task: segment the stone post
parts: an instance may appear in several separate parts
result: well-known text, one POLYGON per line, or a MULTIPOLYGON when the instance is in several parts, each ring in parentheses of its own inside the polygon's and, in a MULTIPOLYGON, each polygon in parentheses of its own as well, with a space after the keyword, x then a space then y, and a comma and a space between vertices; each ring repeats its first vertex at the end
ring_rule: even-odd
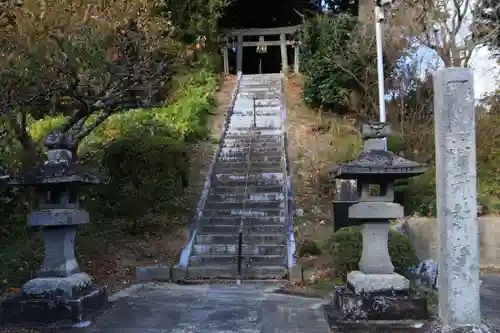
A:
POLYGON ((435 127, 437 207, 438 231, 438 266, 439 314, 445 325, 455 326, 480 324, 479 269, 479 241, 477 219, 477 210, 475 120, 475 112, 472 70, 463 68, 447 68, 437 71, 434 80, 434 105, 435 127))
POLYGON ((288 71, 288 61, 287 52, 286 35, 284 34, 280 34, 280 47, 281 51, 282 69, 283 73, 287 73, 288 71))
POLYGON ((236 67, 236 71, 237 73, 242 72, 243 60, 243 35, 238 35, 237 38, 237 56, 236 63, 237 61, 236 67))
POLYGON ((296 43, 296 45, 294 47, 294 70, 295 74, 298 74, 300 71, 300 66, 299 62, 300 57, 299 56, 300 48, 298 43, 296 43))

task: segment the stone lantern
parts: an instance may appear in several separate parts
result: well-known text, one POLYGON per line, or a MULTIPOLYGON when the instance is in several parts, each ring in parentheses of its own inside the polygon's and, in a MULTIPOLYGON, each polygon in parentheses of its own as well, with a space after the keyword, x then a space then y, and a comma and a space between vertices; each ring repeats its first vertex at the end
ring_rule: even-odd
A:
POLYGON ((36 196, 35 209, 28 215, 28 223, 31 227, 38 228, 42 231, 44 238, 45 252, 43 261, 37 277, 25 283, 21 288, 21 293, 18 297, 6 301, 2 304, 5 321, 21 321, 50 322, 62 320, 81 321, 84 316, 102 305, 107 299, 107 292, 105 287, 99 287, 93 284, 90 276, 81 270, 75 257, 75 238, 78 226, 88 223, 89 215, 81 206, 78 190, 81 185, 99 184, 103 182, 98 177, 88 172, 73 161, 71 150, 66 149, 49 149, 47 160, 21 176, 14 178, 10 181, 10 185, 25 186, 33 188, 36 196))
POLYGON ((403 207, 394 202, 394 181, 422 174, 426 171, 425 165, 402 158, 386 150, 385 139, 390 131, 389 125, 385 123, 369 123, 362 126, 361 133, 365 142, 364 150, 356 160, 339 165, 333 172, 335 179, 352 179, 357 180, 358 202, 349 207, 349 218, 357 221, 362 227, 363 248, 358 271, 350 272, 347 277, 347 285, 336 290, 334 303, 344 318, 356 320, 381 320, 420 319, 427 314, 425 300, 410 295, 409 282, 406 278, 395 272, 388 250, 388 237, 390 229, 390 220, 404 217, 403 207))

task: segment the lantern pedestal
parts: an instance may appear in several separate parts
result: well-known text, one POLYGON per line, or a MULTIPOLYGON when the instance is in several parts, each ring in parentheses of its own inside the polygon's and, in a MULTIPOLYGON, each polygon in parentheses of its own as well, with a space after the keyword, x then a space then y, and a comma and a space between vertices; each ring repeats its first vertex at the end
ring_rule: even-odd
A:
POLYGON ((329 320, 333 320, 337 324, 354 323, 359 321, 370 320, 385 321, 406 320, 411 319, 415 320, 428 318, 426 299, 411 295, 409 291, 409 281, 405 278, 397 273, 389 274, 366 274, 360 271, 354 271, 348 274, 347 284, 336 288, 333 296, 334 302, 325 308, 325 314, 329 320))
POLYGON ((89 213, 80 207, 80 202, 77 191, 77 185, 88 184, 98 184, 100 180, 72 162, 72 157, 69 150, 49 150, 48 160, 20 179, 16 179, 13 183, 34 187, 37 194, 37 209, 28 215, 28 224, 32 227, 42 230, 45 248, 44 259, 37 277, 27 282, 22 286, 20 295, 2 303, 2 318, 3 323, 40 322, 48 323, 61 322, 76 322, 81 321, 101 307, 107 300, 107 288, 94 285, 90 276, 81 271, 75 256, 75 239, 78 227, 89 222, 89 213))

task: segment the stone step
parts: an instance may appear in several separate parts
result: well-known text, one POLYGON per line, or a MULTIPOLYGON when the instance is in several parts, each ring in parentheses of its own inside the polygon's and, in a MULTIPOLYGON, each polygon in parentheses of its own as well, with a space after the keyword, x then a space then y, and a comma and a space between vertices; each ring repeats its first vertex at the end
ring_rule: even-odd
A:
POLYGON ((207 199, 204 209, 209 210, 229 210, 227 209, 236 210, 253 210, 257 209, 261 210, 276 209, 284 209, 285 205, 284 201, 272 201, 250 200, 244 200, 239 202, 229 201, 208 201, 207 199))
POLYGON ((234 255, 238 255, 239 248, 238 244, 193 244, 193 250, 192 255, 205 254, 205 255, 212 254, 234 255))
MULTIPOLYGON (((277 107, 281 105, 281 100, 278 98, 273 98, 275 99, 256 100, 255 106, 257 107, 264 106, 272 106, 277 107)), ((235 101, 235 108, 248 107, 254 107, 254 102, 252 97, 252 99, 248 98, 249 99, 240 99, 235 101)))
MULTIPOLYGON (((283 155, 271 156, 267 156, 258 158, 254 155, 250 157, 250 161, 252 164, 269 163, 282 163, 283 159, 283 155)), ((221 156, 219 155, 217 159, 217 163, 248 163, 249 158, 247 157, 249 156, 221 156)))
POLYGON ((196 235, 195 243, 198 244, 223 244, 234 245, 238 246, 239 242, 239 235, 236 233, 232 235, 228 234, 208 234, 200 233, 196 235))
MULTIPOLYGON (((231 265, 238 264, 238 255, 222 255, 218 254, 216 255, 195 255, 191 256, 190 261, 190 267, 197 266, 218 266, 231 265)), ((241 258, 241 267, 268 266, 285 266, 286 262, 286 258, 282 256, 278 255, 242 255, 241 258)))
MULTIPOLYGON (((274 255, 287 256, 287 245, 265 244, 242 244, 242 255, 274 255)), ((206 255, 210 254, 233 255, 238 255, 239 248, 237 244, 194 244, 193 249, 193 254, 204 254, 206 255)))
POLYGON ((276 98, 280 98, 281 92, 281 91, 280 87, 276 85, 270 88, 268 84, 265 88, 263 85, 246 85, 244 82, 244 86, 240 86, 240 88, 239 92, 237 96, 240 96, 244 98, 259 98, 260 96, 264 96, 264 97, 269 95, 276 98), (251 88, 256 90, 251 92, 246 89, 251 88), (259 88, 261 88, 261 91, 258 91, 259 88), (254 95, 257 94, 259 95, 254 95))
POLYGON ((265 156, 280 156, 283 154, 283 150, 281 146, 276 147, 255 147, 247 148, 241 147, 225 148, 221 148, 220 152, 220 156, 246 156, 250 154, 254 155, 265 154, 265 156))
POLYGON ((258 174, 215 174, 212 179, 212 184, 219 186, 242 186, 246 187, 253 186, 278 186, 284 184, 283 173, 260 173, 258 174))
MULTIPOLYGON (((271 91, 266 89, 267 90, 257 87, 245 87, 244 89, 239 91, 240 93, 247 94, 248 98, 241 94, 235 101, 238 102, 253 105, 254 103, 254 98, 251 94, 261 94, 271 91)), ((257 98, 255 100, 255 105, 265 105, 267 104, 280 105, 281 99, 279 94, 279 90, 275 90, 270 92, 272 93, 274 98, 267 98, 263 99, 257 98)))
POLYGON ((264 149, 268 148, 273 149, 282 149, 283 142, 278 141, 274 142, 270 141, 255 141, 248 139, 242 139, 240 140, 224 140, 221 147, 225 149, 233 149, 238 148, 246 151, 251 147, 254 149, 264 149))
POLYGON ((273 179, 260 179, 256 178, 250 179, 243 179, 239 178, 233 179, 220 179, 213 177, 216 179, 212 179, 212 184, 219 187, 246 187, 246 188, 250 187, 271 186, 283 186, 285 182, 283 180, 277 179, 271 180, 273 179))
POLYGON ((204 209, 202 213, 202 217, 207 217, 211 218, 216 217, 279 217, 285 215, 284 209, 260 209, 256 208, 254 209, 236 209, 232 210, 224 209, 225 210, 219 209, 213 209, 215 210, 208 209, 204 209))
POLYGON ((247 137, 250 135, 267 135, 278 136, 283 135, 283 130, 281 127, 277 128, 271 128, 261 129, 257 131, 253 130, 251 124, 246 127, 229 127, 226 132, 228 136, 235 137, 233 136, 247 137))
POLYGON ((288 247, 284 244, 242 244, 242 255, 273 255, 286 256, 288 252, 288 247))
POLYGON ((259 202, 260 201, 266 202, 267 201, 282 201, 285 199, 285 195, 281 192, 263 192, 261 193, 255 193, 251 194, 247 193, 225 194, 209 194, 206 200, 212 202, 243 202, 244 200, 255 201, 259 202))
POLYGON ((191 280, 202 279, 219 279, 217 278, 226 279, 235 279, 239 276, 238 273, 238 267, 237 263, 232 265, 212 266, 189 266, 187 270, 187 278, 191 280))
MULTIPOLYGON (((240 85, 239 93, 242 94, 246 94, 248 95, 254 93, 265 92, 273 94, 278 98, 280 98, 281 87, 280 87, 279 83, 276 82, 272 83, 261 84, 241 82, 240 85)), ((252 95, 251 98, 253 99, 252 95)))
POLYGON ((238 96, 242 96, 246 98, 250 97, 253 98, 252 94, 257 93, 259 93, 263 95, 272 95, 273 97, 280 98, 281 94, 280 95, 281 91, 279 84, 280 83, 275 83, 274 86, 269 86, 269 84, 265 85, 247 84, 243 81, 243 86, 240 86, 240 88, 238 96), (256 91, 249 92, 248 88, 254 89, 256 91), (261 90, 261 92, 258 91, 259 87, 261 90))
MULTIPOLYGON (((281 129, 281 117, 277 116, 260 116, 262 117, 257 117, 257 121, 256 126, 258 130, 281 129)), ((246 128, 246 131, 255 126, 255 119, 252 117, 234 115, 236 116, 232 117, 228 124, 229 130, 240 130, 241 127, 246 128)))
POLYGON ((237 233, 241 230, 243 234, 262 234, 281 233, 285 233, 286 229, 285 225, 262 225, 260 226, 239 224, 241 225, 216 225, 213 224, 209 225, 204 225, 201 230, 202 233, 227 234, 233 234, 237 233))
POLYGON ((251 234, 243 235, 242 240, 243 244, 286 244, 287 239, 287 235, 284 233, 271 233, 269 234, 251 234))
POLYGON ((246 140, 244 141, 242 140, 238 142, 235 140, 231 140, 230 142, 224 141, 221 148, 221 153, 227 154, 234 153, 242 153, 251 151, 252 152, 283 152, 283 144, 280 142, 262 142, 246 140))
MULTIPOLYGON (((260 106, 262 107, 257 107, 255 108, 256 116, 257 120, 260 117, 282 117, 282 113, 279 107, 268 107, 264 106, 264 107, 260 106)), ((244 109, 233 110, 233 115, 240 117, 252 117, 254 116, 254 112, 253 107, 252 108, 244 109)))
POLYGON ((272 91, 281 91, 281 79, 276 77, 271 77, 263 79, 259 78, 252 79, 248 78, 244 75, 240 84, 240 89, 244 91, 248 88, 255 88, 262 87, 262 89, 264 89, 272 91))
POLYGON ((189 267, 202 266, 228 266, 237 265, 239 256, 237 255, 218 255, 220 254, 215 255, 211 254, 212 255, 191 255, 189 262, 189 267))
MULTIPOLYGON (((239 243, 239 236, 237 233, 233 234, 226 234, 200 233, 196 235, 196 244, 227 244, 231 245, 239 243)), ((283 233, 273 233, 269 234, 247 234, 242 237, 243 244, 286 244, 286 240, 287 236, 283 233)))
MULTIPOLYGON (((189 266, 187 272, 187 276, 190 280, 201 279, 235 279, 239 277, 237 265, 225 265, 223 266, 189 266)), ((262 267, 248 267, 242 268, 242 274, 241 278, 246 279, 281 279, 287 276, 288 271, 285 266, 266 266, 262 267)))
POLYGON ((240 174, 244 172, 255 173, 272 173, 283 172, 284 167, 281 162, 275 163, 251 163, 250 166, 246 163, 231 163, 221 162, 215 164, 213 171, 215 173, 236 174, 240 174))
POLYGON ((286 216, 264 217, 237 217, 227 216, 225 217, 201 218, 200 223, 202 226, 209 225, 214 225, 221 226, 225 225, 236 226, 244 225, 261 226, 282 225, 286 225, 286 216))
MULTIPOLYGON (((282 111, 280 107, 278 106, 258 106, 260 107, 255 107, 255 111, 257 114, 257 118, 263 116, 283 117, 282 111)), ((232 114, 236 116, 244 116, 253 117, 254 108, 252 105, 251 107, 243 108, 233 109, 232 114)))
POLYGON ((258 135, 245 137, 232 135, 226 135, 224 138, 224 142, 237 141, 246 141, 255 140, 258 142, 265 142, 274 143, 279 142, 283 139, 283 135, 282 134, 278 135, 268 135, 262 134, 264 135, 258 135))
POLYGON ((288 247, 284 244, 242 244, 242 255, 271 255, 286 256, 288 252, 288 247))
POLYGON ((276 180, 280 180, 280 181, 284 179, 284 176, 282 172, 275 172, 277 173, 249 174, 245 173, 237 174, 215 174, 214 177, 215 179, 224 180, 267 180, 271 181, 276 180))
POLYGON ((282 183, 278 185, 266 186, 256 186, 250 185, 246 187, 244 186, 239 187, 235 186, 211 186, 209 193, 212 194, 236 194, 259 195, 264 195, 264 193, 274 193, 279 192, 283 193, 284 187, 282 183))
POLYGON ((251 124, 247 124, 244 126, 235 126, 235 123, 232 124, 230 123, 227 131, 231 136, 238 135, 242 137, 249 136, 256 137, 260 135, 273 136, 283 136, 283 130, 281 125, 273 126, 268 125, 264 126, 259 126, 256 128, 251 124))

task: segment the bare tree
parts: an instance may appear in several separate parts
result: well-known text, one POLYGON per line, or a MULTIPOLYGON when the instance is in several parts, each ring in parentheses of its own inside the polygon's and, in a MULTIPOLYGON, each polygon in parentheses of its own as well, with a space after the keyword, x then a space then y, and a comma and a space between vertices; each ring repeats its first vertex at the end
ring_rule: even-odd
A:
POLYGON ((479 34, 481 18, 479 14, 488 4, 490 0, 412 0, 412 1, 399 1, 392 10, 392 25, 399 27, 402 33, 401 38, 407 38, 411 45, 426 46, 433 49, 446 67, 457 66, 468 66, 476 48, 483 45, 499 31, 500 25, 495 27, 489 26, 488 32, 479 34))
POLYGON ((25 149, 30 150, 33 144, 27 130, 27 117, 39 118, 45 115, 67 115, 64 125, 46 137, 45 143, 48 148, 65 148, 75 151, 79 142, 96 127, 114 113, 135 108, 152 106, 162 102, 166 92, 170 75, 169 60, 166 48, 170 30, 169 22, 152 14, 155 3, 147 0, 122 0, 102 1, 97 4, 89 4, 84 1, 48 1, 26 0, 22 3, 5 6, 0 14, 5 22, 0 32, 0 108, 1 115, 7 119, 25 149))

